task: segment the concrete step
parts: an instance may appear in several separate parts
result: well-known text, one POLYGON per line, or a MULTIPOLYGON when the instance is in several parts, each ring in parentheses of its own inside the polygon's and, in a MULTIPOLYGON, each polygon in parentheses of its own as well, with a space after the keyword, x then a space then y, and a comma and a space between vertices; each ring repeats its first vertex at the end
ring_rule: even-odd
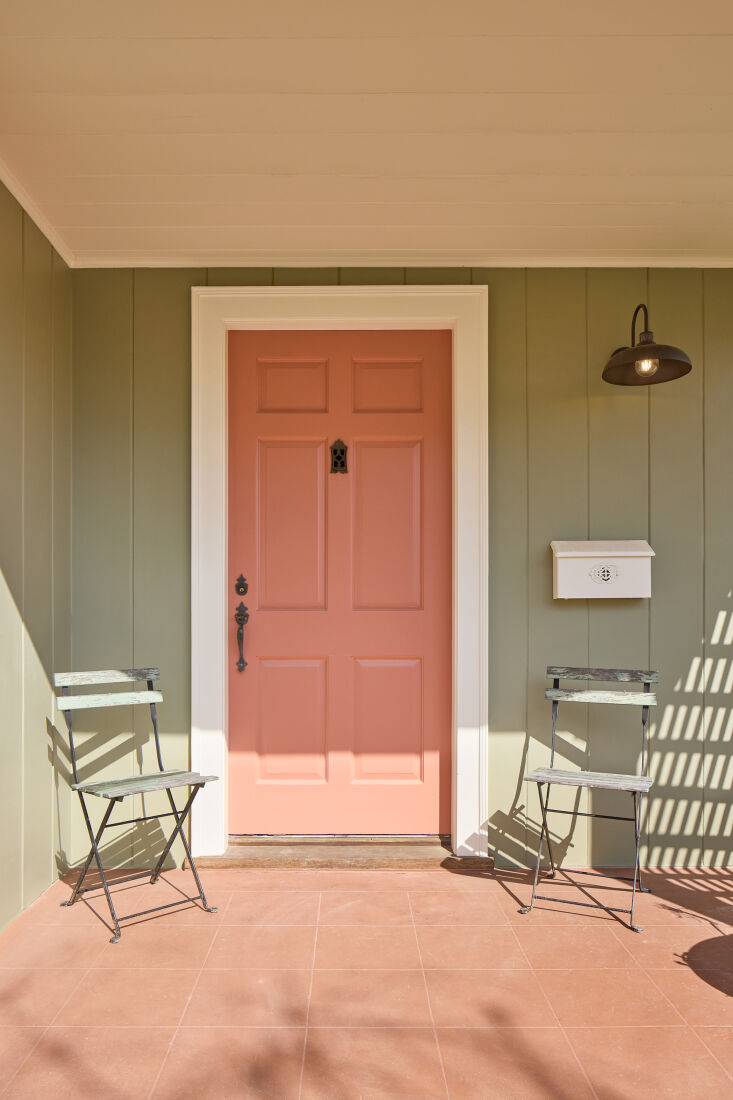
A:
POLYGON ((226 851, 222 856, 196 858, 199 868, 349 868, 413 870, 443 868, 462 869, 480 868, 489 871, 494 862, 480 857, 457 857, 452 854, 448 838, 435 836, 338 836, 319 837, 305 836, 263 836, 231 837, 226 851))

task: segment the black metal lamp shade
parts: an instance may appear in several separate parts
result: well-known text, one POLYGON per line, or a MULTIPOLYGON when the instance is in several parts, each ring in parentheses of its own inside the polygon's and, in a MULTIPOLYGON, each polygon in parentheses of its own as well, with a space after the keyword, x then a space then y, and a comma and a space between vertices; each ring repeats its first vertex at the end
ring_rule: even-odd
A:
POLYGON ((602 376, 606 382, 617 385, 632 386, 652 385, 682 377, 691 371, 692 367, 691 361, 685 352, 675 346, 655 343, 653 334, 648 327, 648 313, 646 305, 640 304, 635 310, 632 321, 631 346, 616 349, 605 366, 602 376), (636 345, 635 332, 636 318, 642 309, 644 313, 644 329, 636 345))

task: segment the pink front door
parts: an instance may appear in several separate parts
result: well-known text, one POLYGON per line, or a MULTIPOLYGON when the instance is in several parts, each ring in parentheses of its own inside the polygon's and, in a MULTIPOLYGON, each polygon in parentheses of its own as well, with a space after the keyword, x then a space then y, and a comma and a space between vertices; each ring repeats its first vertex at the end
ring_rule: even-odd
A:
POLYGON ((451 332, 278 331, 229 334, 229 815, 232 834, 417 834, 450 831, 452 510, 451 505, 451 332), (243 631, 246 669, 239 673, 234 611, 242 597, 251 615, 243 631), (346 445, 345 471, 333 472, 331 446, 340 441, 346 445), (237 596, 234 585, 240 573, 248 580, 248 594, 237 596))

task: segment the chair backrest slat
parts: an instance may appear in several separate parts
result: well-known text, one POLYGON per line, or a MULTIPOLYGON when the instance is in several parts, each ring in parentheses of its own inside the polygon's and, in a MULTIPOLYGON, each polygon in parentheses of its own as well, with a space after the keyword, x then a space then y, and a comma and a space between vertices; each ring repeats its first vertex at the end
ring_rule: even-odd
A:
POLYGON ((162 701, 163 697, 162 693, 157 691, 138 691, 136 692, 112 692, 105 694, 93 694, 73 696, 58 696, 56 702, 59 710, 65 711, 114 706, 124 706, 142 704, 148 705, 162 701))
POLYGON ((657 701, 655 693, 646 692, 634 692, 601 690, 597 691, 589 690, 579 690, 550 688, 545 690, 545 697, 550 700, 568 702, 591 703, 600 703, 622 705, 655 706, 657 701))
POLYGON ((142 681, 156 680, 160 678, 159 668, 143 668, 142 669, 104 670, 57 673, 54 677, 54 683, 56 687, 67 687, 108 684, 132 683, 142 681))
POLYGON ((659 682, 659 674, 655 671, 647 670, 595 668, 587 668, 572 666, 547 666, 547 676, 554 681, 553 686, 545 691, 545 697, 552 702, 552 730, 550 766, 554 767, 556 743, 557 709, 560 701, 593 704, 631 705, 641 707, 641 772, 646 775, 647 751, 647 738, 650 712, 649 708, 657 704, 656 694, 649 690, 651 685, 659 682), (592 681, 607 683, 624 683, 643 684, 645 690, 573 689, 562 689, 559 685, 562 679, 592 681))
POLYGON ((559 666, 547 666, 547 677, 551 679, 562 679, 617 682, 656 683, 660 680, 658 672, 649 670, 588 668, 559 666))
POLYGON ((74 783, 79 783, 78 765, 73 727, 73 713, 79 711, 89 712, 99 708, 123 707, 145 705, 149 707, 157 758, 160 772, 164 770, 159 733, 156 704, 163 701, 163 693, 152 688, 155 681, 160 679, 159 668, 139 668, 135 669, 112 669, 57 673, 54 677, 54 683, 60 694, 56 696, 56 706, 63 714, 68 733, 74 783), (71 694, 71 689, 95 686, 102 688, 113 687, 103 692, 71 694), (117 690, 114 685, 133 685, 133 690, 117 690))

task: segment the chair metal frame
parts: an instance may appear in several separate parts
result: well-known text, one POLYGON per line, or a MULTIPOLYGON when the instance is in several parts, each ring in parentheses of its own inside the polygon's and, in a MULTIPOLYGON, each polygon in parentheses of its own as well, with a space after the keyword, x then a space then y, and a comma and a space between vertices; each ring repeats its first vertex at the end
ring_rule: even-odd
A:
MULTIPOLYGON (((608 912, 628 915, 630 929, 639 933, 644 929, 634 923, 634 909, 637 891, 648 893, 651 889, 642 885, 639 858, 641 831, 642 800, 648 794, 653 782, 648 773, 648 741, 649 707, 657 704, 657 699, 651 688, 659 679, 658 673, 654 671, 547 666, 547 676, 553 680, 553 688, 545 690, 545 697, 552 701, 552 734, 550 768, 536 768, 525 776, 525 780, 537 783, 541 816, 541 825, 530 905, 520 908, 521 914, 529 914, 536 899, 602 909, 608 912), (543 841, 546 841, 550 864, 549 878, 554 879, 556 872, 547 820, 548 812, 572 816, 634 822, 635 856, 633 878, 619 876, 619 880, 632 883, 630 908, 609 907, 601 903, 545 896, 537 893, 543 841), (641 707, 641 773, 637 775, 566 771, 554 768, 559 701, 593 704, 636 705, 641 707), (633 817, 552 808, 549 804, 551 786, 556 784, 580 788, 614 790, 631 793, 633 801, 633 817), (643 684, 643 692, 596 690, 564 690, 560 688, 560 679, 634 683, 643 684)), ((603 872, 573 869, 573 873, 606 878, 603 872)))
POLYGON ((63 712, 68 733, 74 782, 71 786, 78 794, 91 846, 70 898, 60 904, 71 907, 82 894, 101 889, 99 884, 83 886, 92 863, 96 862, 114 930, 110 943, 117 943, 121 936, 121 922, 143 917, 187 903, 200 901, 207 912, 217 912, 216 908, 208 904, 184 829, 196 795, 206 783, 219 778, 182 770, 166 770, 163 764, 156 706, 164 698, 154 685, 161 675, 157 668, 88 671, 56 674, 53 681, 62 694, 55 699, 58 709, 63 712), (181 839, 198 891, 196 895, 185 895, 173 902, 125 915, 117 915, 99 848, 100 841, 105 829, 164 818, 174 817, 175 826, 154 868, 111 880, 113 886, 148 877, 152 885, 158 880, 167 857, 177 837, 181 839), (120 779, 97 782, 80 781, 71 712, 78 709, 90 710, 103 707, 149 705, 159 771, 120 779), (128 797, 160 791, 166 791, 171 810, 117 821, 109 820, 116 806, 128 797), (137 684, 145 681, 147 690, 109 691, 99 694, 69 694, 69 688, 99 685, 137 684), (110 802, 95 833, 84 795, 105 798, 110 802), (176 806, 172 790, 182 787, 189 788, 187 800, 182 810, 176 806))

